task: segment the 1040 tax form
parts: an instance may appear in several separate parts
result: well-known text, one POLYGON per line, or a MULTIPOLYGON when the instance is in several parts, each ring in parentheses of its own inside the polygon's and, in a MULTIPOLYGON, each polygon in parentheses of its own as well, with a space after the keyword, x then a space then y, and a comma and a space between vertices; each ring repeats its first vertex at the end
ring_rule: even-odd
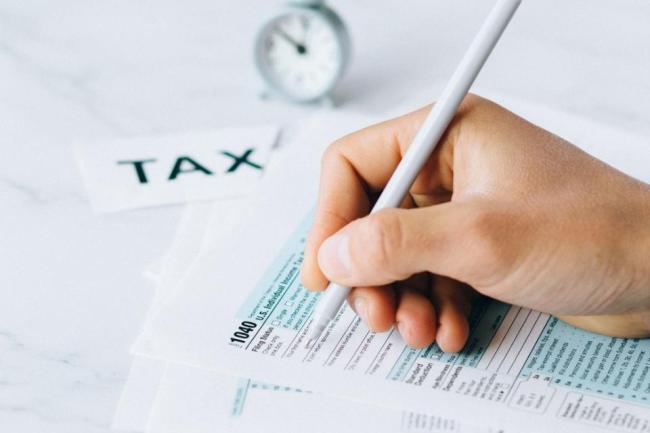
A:
MULTIPOLYGON (((318 295, 304 290, 298 278, 304 240, 311 221, 310 213, 317 186, 318 159, 313 149, 296 158, 296 164, 264 185, 268 188, 250 209, 240 231, 223 240, 219 252, 204 254, 184 281, 183 296, 170 301, 150 323, 135 349, 142 354, 268 382, 318 391, 398 409, 435 414, 521 431, 592 431, 596 426, 624 432, 650 431, 650 341, 604 337, 581 331, 541 313, 488 300, 476 306, 471 316, 471 339, 459 354, 443 354, 435 345, 418 351, 407 347, 396 332, 371 333, 345 305, 322 337, 310 350, 305 347, 305 335, 318 295)), ((330 142, 327 131, 311 131, 311 136, 330 142)), ((639 145, 637 159, 649 152, 639 145)))

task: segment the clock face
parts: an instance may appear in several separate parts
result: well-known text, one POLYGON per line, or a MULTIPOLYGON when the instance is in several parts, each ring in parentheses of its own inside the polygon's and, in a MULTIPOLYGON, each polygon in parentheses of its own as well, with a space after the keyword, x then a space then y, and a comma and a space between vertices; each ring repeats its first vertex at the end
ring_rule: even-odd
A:
POLYGON ((304 11, 296 10, 279 16, 267 23, 258 37, 256 53, 259 68, 266 81, 277 91, 294 100, 305 101, 313 100, 325 95, 332 88, 343 71, 345 59, 345 42, 342 28, 326 16, 312 11, 304 11))

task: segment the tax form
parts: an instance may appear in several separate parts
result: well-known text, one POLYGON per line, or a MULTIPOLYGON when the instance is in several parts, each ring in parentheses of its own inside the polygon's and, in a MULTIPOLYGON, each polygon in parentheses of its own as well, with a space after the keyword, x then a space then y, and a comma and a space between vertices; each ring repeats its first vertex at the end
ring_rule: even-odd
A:
POLYGON ((470 337, 464 349, 458 354, 443 353, 435 344, 424 349, 410 349, 394 330, 381 334, 369 332, 347 305, 340 310, 335 320, 311 350, 305 348, 305 332, 318 295, 302 288, 297 279, 302 257, 304 239, 312 218, 307 217, 236 315, 229 344, 241 351, 282 359, 288 363, 313 364, 320 368, 373 377, 414 387, 465 396, 468 400, 497 402, 510 409, 535 414, 554 413, 557 420, 576 421, 584 425, 613 428, 622 431, 650 431, 650 340, 612 338, 584 332, 542 313, 493 301, 485 300, 475 306, 470 317, 470 337))
MULTIPOLYGON (((146 431, 150 433, 211 433, 220 431, 247 432, 259 430, 261 418, 266 433, 293 431, 356 433, 360 430, 371 429, 376 433, 426 433, 505 433, 489 426, 475 426, 452 419, 394 410, 343 400, 329 396, 225 375, 140 356, 135 356, 124 391, 114 418, 112 428, 124 431, 146 431), (343 426, 339 422, 343 413, 346 421, 343 426), (317 422, 320 417, 326 418, 329 422, 317 422)), ((231 216, 223 211, 231 212, 237 204, 233 202, 226 209, 219 203, 212 204, 194 203, 186 207, 168 254, 150 274, 159 282, 152 308, 152 314, 165 299, 174 294, 174 288, 189 264, 205 248, 218 247, 222 232, 233 228, 231 216)))
MULTIPOLYGON (((336 431, 340 433, 356 433, 360 430, 371 429, 377 433, 426 433, 505 433, 489 426, 475 426, 452 419, 386 409, 277 385, 272 385, 188 367, 136 355, 113 423, 113 429, 125 431, 146 431, 150 433, 169 433, 181 431, 186 433, 247 432, 259 430, 262 418, 265 432, 308 431, 312 433, 336 431), (346 421, 344 425, 338 423, 344 413, 346 421), (328 422, 319 422, 321 417, 327 418, 328 422)), ((221 231, 228 228, 229 217, 224 218, 224 208, 218 204, 189 204, 185 211, 170 249, 158 271, 151 273, 160 281, 152 311, 168 297, 173 295, 175 283, 182 278, 182 269, 202 249, 218 245, 221 231)))
MULTIPOLYGON (((318 295, 307 292, 297 282, 304 238, 309 226, 311 201, 315 195, 314 175, 318 163, 306 159, 289 172, 282 183, 273 186, 255 208, 258 213, 245 222, 246 231, 227 241, 227 252, 205 255, 185 283, 184 295, 167 304, 155 318, 136 347, 140 353, 266 381, 326 392, 389 407, 429 413, 444 411, 445 415, 466 419, 467 412, 480 423, 530 431, 593 431, 594 426, 619 431, 649 431, 649 349, 647 340, 612 339, 582 332, 540 313, 490 301, 476 307, 472 315, 472 333, 465 349, 458 355, 445 355, 434 346, 420 350, 409 349, 394 332, 371 334, 345 305, 317 344, 310 351, 304 346, 305 331, 318 295), (226 290, 213 289, 216 282, 226 290)), ((639 159, 649 160, 647 149, 639 142, 627 140, 639 159)), ((584 125, 570 118, 566 123, 577 128, 584 125)))

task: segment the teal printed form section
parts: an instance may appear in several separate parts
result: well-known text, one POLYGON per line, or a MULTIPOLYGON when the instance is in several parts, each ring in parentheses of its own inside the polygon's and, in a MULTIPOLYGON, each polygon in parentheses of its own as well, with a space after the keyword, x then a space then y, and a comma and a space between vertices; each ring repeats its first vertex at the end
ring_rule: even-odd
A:
POLYGON ((256 390, 260 390, 280 392, 299 393, 306 393, 311 394, 311 391, 307 391, 299 388, 290 387, 278 385, 257 381, 250 381, 250 388, 256 390))
POLYGON ((401 381, 405 379, 407 373, 418 358, 425 358, 450 364, 476 367, 510 308, 507 304, 485 298, 473 305, 469 320, 470 328, 470 335, 466 344, 462 351, 458 353, 444 353, 436 343, 422 349, 416 349, 406 348, 395 363, 387 378, 392 380, 401 381))
POLYGON ((425 357, 443 362, 471 367, 477 366, 509 310, 510 305, 497 301, 483 298, 472 306, 472 311, 469 318, 470 334, 467 342, 463 349, 458 353, 445 353, 435 343, 430 348, 430 353, 424 353, 425 357))
POLYGON ((630 339, 609 337, 590 333, 574 327, 552 317, 547 323, 524 366, 520 376, 526 377, 537 373, 552 377, 552 383, 584 392, 593 393, 622 400, 650 405, 650 339, 630 339))
POLYGON ((313 212, 310 212, 285 244, 259 283, 236 314, 239 319, 253 321, 259 324, 266 324, 296 331, 300 330, 308 320, 316 304, 320 294, 306 290, 300 283, 299 273, 303 258, 304 243, 313 219, 313 212))
POLYGON ((251 382, 251 380, 241 378, 243 379, 239 379, 235 391, 235 395, 233 399, 232 407, 230 415, 232 417, 237 417, 241 415, 244 408, 247 395, 251 382))
POLYGON ((241 416, 244 410, 246 400, 250 392, 259 390, 296 393, 304 393, 311 394, 311 392, 300 389, 277 385, 268 384, 263 382, 241 378, 238 381, 235 391, 230 416, 235 417, 241 416))
POLYGON ((402 352, 396 362, 394 363, 393 367, 387 376, 388 379, 398 381, 403 381, 411 367, 416 361, 420 355, 425 349, 414 349, 407 346, 402 352))

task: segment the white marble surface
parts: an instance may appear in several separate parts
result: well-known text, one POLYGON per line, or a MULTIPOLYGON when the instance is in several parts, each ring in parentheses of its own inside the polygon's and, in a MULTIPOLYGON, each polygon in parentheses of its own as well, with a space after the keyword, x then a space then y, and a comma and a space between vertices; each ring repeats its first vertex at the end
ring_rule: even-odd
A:
MULTIPOLYGON (((282 2, 263 0, 236 1, 214 0, 171 1, 0 0, 0 335, 0 432, 106 432, 130 363, 128 346, 137 333, 152 296, 152 288, 142 276, 142 269, 166 249, 179 215, 178 206, 102 216, 92 215, 71 152, 71 141, 98 140, 159 132, 177 132, 268 120, 293 125, 314 109, 257 101, 259 86, 251 62, 251 42, 259 21, 282 2)), ((646 0, 526 0, 512 26, 478 82, 478 86, 547 104, 650 137, 650 3, 646 0)), ((405 2, 370 0, 331 0, 349 24, 355 46, 354 63, 336 95, 342 104, 372 111, 385 110, 425 83, 440 81, 448 75, 491 3, 484 0, 411 0, 405 2)), ((431 86, 432 98, 438 86, 431 86)))

